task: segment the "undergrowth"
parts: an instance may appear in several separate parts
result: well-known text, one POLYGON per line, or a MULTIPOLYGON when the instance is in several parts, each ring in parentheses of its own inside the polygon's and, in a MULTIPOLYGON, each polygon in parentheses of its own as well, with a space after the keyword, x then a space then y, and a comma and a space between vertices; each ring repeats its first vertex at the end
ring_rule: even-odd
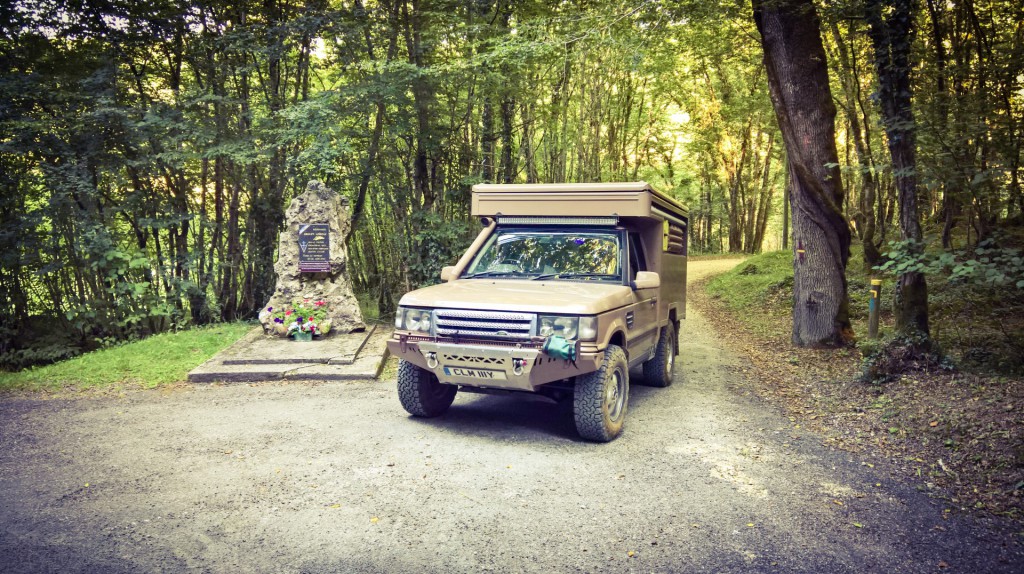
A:
MULTIPOLYGON (((941 274, 929 276, 929 312, 933 343, 956 367, 982 373, 1016 375, 1024 374, 1024 293, 1017 289, 962 282, 941 274)), ((793 274, 792 257, 790 251, 777 251, 750 257, 732 270, 711 280, 707 287, 709 294, 727 305, 756 334, 782 336, 791 331, 793 274)), ((847 268, 850 320, 860 346, 866 357, 878 351, 878 343, 867 339, 871 278, 882 278, 884 282, 880 307, 880 334, 883 344, 894 338, 892 306, 895 284, 892 277, 866 272, 861 248, 854 244, 847 268)))

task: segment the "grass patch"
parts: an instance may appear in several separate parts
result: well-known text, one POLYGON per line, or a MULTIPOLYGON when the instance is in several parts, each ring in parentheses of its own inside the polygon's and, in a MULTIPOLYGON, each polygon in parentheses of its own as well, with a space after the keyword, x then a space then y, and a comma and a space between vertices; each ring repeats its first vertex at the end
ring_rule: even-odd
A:
POLYGON ((377 297, 374 293, 357 293, 356 296, 362 317, 365 323, 370 324, 378 323, 380 320, 380 314, 377 297))
POLYGON ((189 371, 241 337, 254 326, 247 323, 225 323, 177 332, 159 334, 146 339, 99 350, 54 364, 11 373, 0 373, 0 391, 26 390, 33 391, 51 391, 69 387, 80 390, 105 388, 115 385, 137 385, 148 389, 185 380, 189 371))
POLYGON ((787 251, 777 251, 752 256, 729 271, 713 278, 707 283, 707 291, 710 296, 723 303, 740 318, 750 329, 759 334, 777 336, 788 330, 792 309, 793 268, 791 252, 787 251))
MULTIPOLYGON (((764 253, 750 257, 731 270, 710 280, 707 285, 707 291, 713 298, 722 302, 751 330, 761 335, 776 337, 789 334, 792 326, 792 306, 794 273, 791 250, 764 253)), ((865 338, 868 330, 868 305, 870 294, 870 281, 873 276, 864 270, 863 255, 860 246, 855 244, 852 248, 847 268, 848 291, 850 302, 850 318, 853 329, 859 338, 865 338)), ((880 316, 880 332, 884 335, 891 330, 892 313, 885 298, 886 293, 891 296, 892 278, 886 278, 880 316)))

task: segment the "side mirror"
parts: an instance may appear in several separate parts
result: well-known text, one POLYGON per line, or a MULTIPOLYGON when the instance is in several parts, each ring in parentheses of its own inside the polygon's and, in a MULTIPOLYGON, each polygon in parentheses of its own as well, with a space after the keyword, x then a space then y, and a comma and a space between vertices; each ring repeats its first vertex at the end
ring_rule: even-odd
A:
POLYGON ((656 288, 660 287, 660 278, 659 273, 647 271, 641 271, 637 273, 636 278, 633 283, 633 288, 639 290, 641 289, 656 288))
POLYGON ((456 274, 456 266, 446 266, 442 268, 440 275, 441 282, 448 282, 458 278, 456 274))

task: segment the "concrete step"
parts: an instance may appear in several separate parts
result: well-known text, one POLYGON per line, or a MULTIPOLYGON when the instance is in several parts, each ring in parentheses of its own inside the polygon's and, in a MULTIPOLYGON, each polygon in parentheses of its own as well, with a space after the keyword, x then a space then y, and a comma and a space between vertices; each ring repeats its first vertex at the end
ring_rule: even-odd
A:
POLYGON ((390 329, 371 325, 364 333, 335 334, 310 342, 298 342, 274 336, 263 335, 262 327, 257 327, 238 341, 189 373, 189 382, 250 382, 280 380, 372 380, 379 376, 387 356, 386 342, 390 337, 390 329))

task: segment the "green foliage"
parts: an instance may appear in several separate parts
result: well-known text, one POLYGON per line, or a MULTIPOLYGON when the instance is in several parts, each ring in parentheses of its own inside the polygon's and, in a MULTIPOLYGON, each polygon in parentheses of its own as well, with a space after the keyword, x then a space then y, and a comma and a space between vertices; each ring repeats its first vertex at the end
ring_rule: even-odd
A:
POLYGON ((150 388, 184 381, 189 371, 211 357, 218 351, 232 343, 253 328, 251 324, 231 323, 161 334, 139 341, 124 344, 93 352, 49 366, 32 368, 14 373, 0 373, 0 390, 56 390, 68 387, 75 389, 103 388, 118 385, 134 385, 150 388))
POLYGON ((911 240, 889 242, 890 250, 884 254, 887 260, 882 264, 875 267, 878 271, 897 276, 904 273, 923 273, 927 275, 944 278, 947 282, 969 285, 983 285, 995 288, 1006 288, 1024 291, 1024 260, 1019 249, 998 246, 996 239, 991 238, 982 241, 974 248, 952 251, 925 252, 922 246, 911 240))
MULTIPOLYGON (((351 276, 361 300, 387 310, 406 289, 434 282, 441 266, 454 262, 476 230, 467 217, 472 183, 645 180, 691 204, 690 252, 755 251, 779 234, 785 164, 749 7, 742 3, 688 2, 376 2, 359 9, 350 2, 228 3, 219 2, 79 3, 24 1, 0 27, 0 365, 47 360, 184 326, 253 317, 270 297, 276 243, 286 203, 316 177, 350 198, 361 215, 349 242, 351 276)), ((936 4, 939 42, 922 32, 915 37, 915 112, 919 112, 919 173, 926 217, 936 218, 947 197, 953 223, 983 235, 1024 207, 1014 170, 1019 170, 1021 98, 1015 96, 1023 59, 1011 48, 1018 18, 1014 3, 994 2, 968 23, 969 11, 936 4), (948 49, 943 69, 933 50, 948 49)), ((891 233, 895 211, 892 177, 880 155, 886 138, 867 96, 876 80, 867 64, 871 55, 859 4, 822 6, 829 50, 848 49, 844 65, 828 54, 835 80, 850 89, 839 99, 845 184, 851 195, 849 217, 861 223, 867 174, 878 188, 876 243, 891 233)), ((959 283, 1021 288, 1019 255, 982 243, 982 250, 940 261, 900 260, 891 267, 941 269, 959 283)), ((758 265, 747 272, 752 292, 778 310, 788 307, 787 271, 758 265)), ((851 294, 859 298, 863 282, 850 276, 851 294)), ((917 27, 929 29, 929 15, 921 9, 917 27)))
POLYGON ((420 212, 412 217, 416 220, 416 230, 413 239, 416 249, 409 259, 408 264, 412 285, 423 286, 438 283, 441 268, 455 263, 468 246, 473 226, 467 220, 445 221, 437 214, 420 212))

